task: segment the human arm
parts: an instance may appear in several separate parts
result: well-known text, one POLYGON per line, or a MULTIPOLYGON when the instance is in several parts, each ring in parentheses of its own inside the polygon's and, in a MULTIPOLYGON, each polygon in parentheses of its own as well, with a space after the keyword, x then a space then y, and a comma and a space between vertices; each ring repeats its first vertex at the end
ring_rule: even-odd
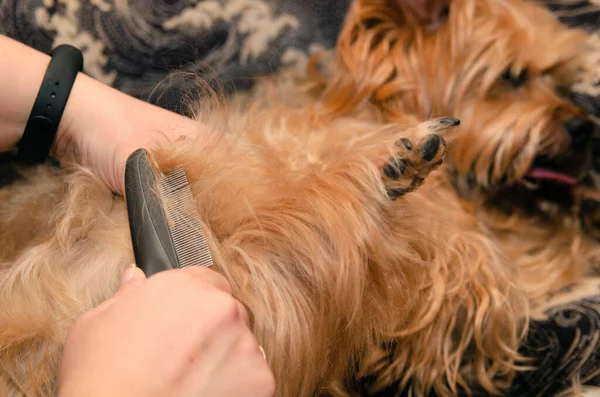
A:
MULTIPOLYGON (((94 79, 80 72, 74 84, 63 114, 50 155, 59 161, 74 160, 89 166, 114 192, 124 194, 124 174, 126 159, 133 151, 141 147, 148 148, 165 140, 202 132, 203 125, 196 121, 132 97, 94 79)), ((5 36, 0 35, 0 131, 0 151, 8 151, 14 148, 21 138, 50 60, 49 56, 5 36)))
MULTIPOLYGON (((113 297, 79 318, 69 332, 64 351, 58 385, 58 397, 137 397, 188 396, 225 397, 243 394, 250 397, 272 397, 274 387, 273 377, 249 327, 245 308, 235 300, 225 279, 213 271, 202 268, 181 269, 160 273, 147 280, 139 268, 132 268, 126 273, 133 276, 113 297)), ((130 153, 140 147, 149 147, 162 140, 203 131, 200 123, 133 98, 80 73, 74 83, 50 153, 58 160, 75 159, 86 164, 114 191, 122 194, 125 163, 130 153)), ((20 140, 50 60, 48 56, 4 36, 0 36, 0 151, 12 150, 20 140)))

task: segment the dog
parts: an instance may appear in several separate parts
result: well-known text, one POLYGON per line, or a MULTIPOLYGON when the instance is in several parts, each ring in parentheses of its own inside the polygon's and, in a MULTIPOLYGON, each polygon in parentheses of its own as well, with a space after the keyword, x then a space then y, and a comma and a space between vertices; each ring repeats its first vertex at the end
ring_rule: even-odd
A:
MULTIPOLYGON (((597 189, 588 186, 594 160, 594 136, 598 131, 586 108, 569 91, 594 65, 585 55, 598 49, 591 48, 585 31, 567 28, 537 2, 527 1, 411 0, 407 1, 359 0, 352 5, 336 48, 336 57, 327 79, 321 81, 324 94, 322 101, 332 117, 354 112, 366 103, 377 109, 377 117, 384 122, 409 122, 441 114, 461 119, 461 127, 444 134, 449 149, 442 176, 448 183, 447 190, 437 190, 450 201, 460 200, 461 205, 450 217, 467 225, 477 225, 478 232, 485 235, 517 266, 522 287, 532 308, 541 305, 548 295, 592 272, 598 261, 597 189)), ((403 365, 401 371, 414 371, 417 367, 403 365)), ((443 351, 434 346, 435 354, 443 355, 443 351)))
MULTIPOLYGON (((284 74, 260 83, 251 94, 237 96, 221 108, 209 97, 198 120, 213 127, 210 133, 181 138, 150 151, 157 171, 165 173, 180 165, 185 169, 218 271, 230 281, 235 295, 249 310, 253 331, 264 348, 276 379, 278 396, 349 396, 357 379, 371 379, 362 394, 377 392, 395 381, 418 397, 433 392, 446 397, 477 387, 496 395, 510 386, 516 372, 529 369, 518 349, 527 331, 528 311, 545 295, 586 274, 598 245, 578 224, 569 223, 574 205, 569 202, 551 202, 534 183, 570 182, 584 172, 589 128, 586 114, 558 94, 581 66, 585 33, 564 27, 541 6, 522 0, 357 0, 351 7, 337 45, 332 66, 291 80, 284 74), (533 165, 537 162, 568 167, 571 179, 533 165), (562 50, 548 52, 549 44, 562 50)), ((20 170, 23 178, 0 191, 0 396, 44 396, 53 394, 62 345, 74 319, 115 293, 121 272, 134 261, 124 199, 113 195, 85 166, 74 163, 60 169, 44 166, 20 170)))
POLYGON ((461 120, 461 127, 445 137, 450 149, 444 172, 453 185, 451 193, 469 202, 469 209, 486 232, 519 266, 529 298, 536 299, 585 274, 597 260, 595 233, 581 234, 582 226, 590 226, 591 219, 576 220, 582 192, 598 198, 582 186, 592 167, 592 137, 598 130, 585 110, 569 97, 569 88, 577 83, 577 75, 591 67, 584 55, 588 50, 585 32, 561 26, 554 16, 533 1, 402 1, 358 1, 353 6, 339 41, 336 69, 326 91, 324 101, 333 114, 343 114, 366 100, 378 108, 380 117, 387 122, 404 122, 446 113, 461 120), (545 274, 546 282, 539 282, 540 271, 545 274))

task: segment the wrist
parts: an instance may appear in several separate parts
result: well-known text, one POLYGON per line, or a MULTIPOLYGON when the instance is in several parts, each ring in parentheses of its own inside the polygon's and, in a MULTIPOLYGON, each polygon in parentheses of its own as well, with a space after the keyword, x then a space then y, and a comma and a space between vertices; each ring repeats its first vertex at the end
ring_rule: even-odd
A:
MULTIPOLYGON (((23 138, 29 119, 33 112, 36 101, 41 93, 42 85, 47 76, 52 58, 48 55, 38 51, 6 36, 0 35, 0 70, 7 71, 0 76, 0 84, 2 84, 4 97, 0 98, 1 105, 0 110, 0 126, 2 130, 0 137, 0 151, 9 151, 15 149, 23 138)), ((69 125, 73 118, 63 113, 56 130, 50 153, 58 154, 61 150, 56 150, 56 143, 59 137, 64 144, 71 138, 63 132, 70 130, 69 125)), ((80 80, 83 74, 79 72, 75 80, 80 80)), ((69 96, 66 101, 65 110, 71 101, 69 96)), ((56 75, 57 66, 54 71, 56 75)), ((62 69, 62 65, 57 67, 62 69)))
POLYGON ((74 82, 69 98, 67 102, 52 145, 50 151, 49 155, 57 161, 63 161, 77 156, 74 150, 77 146, 73 144, 79 133, 82 133, 85 126, 80 126, 78 122, 89 120, 89 111, 88 106, 98 103, 94 99, 98 99, 97 87, 93 84, 94 80, 85 74, 80 72, 74 82))
POLYGON ((0 151, 9 151, 15 148, 22 136, 43 79, 50 61, 50 57, 44 53, 34 50, 19 42, 4 36, 0 36, 0 69, 5 73, 0 74, 0 83, 2 87, 0 113, 0 126, 2 130, 0 137, 0 151))
POLYGON ((200 124, 196 121, 135 98, 88 76, 80 73, 76 79, 64 112, 51 153, 52 157, 62 162, 74 162, 91 168, 113 192, 124 194, 124 178, 126 161, 130 154, 140 148, 150 149, 156 145, 197 131, 200 124))
POLYGON ((51 60, 43 78, 43 82, 40 86, 23 134, 18 146, 16 159, 19 163, 33 165, 45 163, 55 142, 59 126, 77 76, 82 71, 84 59, 81 51, 71 45, 61 45, 54 48, 51 53, 51 60))

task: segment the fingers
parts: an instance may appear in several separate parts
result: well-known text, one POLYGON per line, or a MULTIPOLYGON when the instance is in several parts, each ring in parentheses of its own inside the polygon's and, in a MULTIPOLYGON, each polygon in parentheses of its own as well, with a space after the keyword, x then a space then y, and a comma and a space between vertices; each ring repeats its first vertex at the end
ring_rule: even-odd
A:
POLYGON ((208 283, 221 290, 228 294, 232 294, 232 290, 230 285, 228 281, 220 274, 212 270, 205 267, 197 266, 191 266, 182 269, 178 271, 191 277, 194 279, 203 283, 208 283))
MULTIPOLYGON (((207 283, 229 294, 232 294, 232 290, 228 281, 220 274, 207 268, 198 266, 192 266, 176 270, 177 274, 184 274, 194 279, 203 283, 207 283)), ((128 289, 131 285, 135 285, 147 279, 143 271, 133 264, 125 270, 121 278, 119 291, 128 289)))
POLYGON ((236 300, 236 304, 237 302, 239 316, 246 326, 250 327, 250 321, 248 312, 246 308, 243 304, 236 300))
POLYGON ((205 288, 206 284, 210 285, 225 293, 229 299, 234 299, 239 317, 247 327, 251 325, 247 308, 240 302, 234 298, 231 286, 224 276, 214 271, 204 267, 194 266, 196 267, 187 267, 177 271, 182 273, 180 274, 185 274, 193 279, 194 281, 199 283, 199 288, 205 288))
MULTIPOLYGON (((196 278, 204 283, 208 283, 224 292, 228 295, 232 295, 233 294, 231 286, 224 276, 214 271, 207 268, 196 266, 198 267, 189 267, 181 270, 189 273, 189 276, 196 278)), ((237 300, 235 300, 239 315, 243 322, 248 326, 250 326, 250 321, 248 311, 246 307, 242 303, 237 300)))
MULTIPOLYGON (((230 299, 234 299, 239 317, 246 326, 250 327, 250 320, 247 308, 240 302, 232 296, 232 289, 228 281, 220 274, 207 268, 197 266, 195 267, 189 267, 181 269, 167 271, 154 276, 164 277, 168 273, 173 276, 178 277, 185 276, 192 280, 197 285, 196 290, 206 290, 207 284, 228 295, 230 299)), ((124 294, 142 284, 147 278, 141 269, 132 264, 123 273, 120 280, 120 287, 114 296, 101 303, 94 311, 96 314, 106 310, 117 300, 124 294)))
POLYGON ((141 281, 146 280, 146 277, 142 270, 138 268, 134 263, 125 270, 121 278, 120 283, 120 289, 126 288, 127 285, 136 284, 141 281))
POLYGON ((123 294, 139 285, 146 280, 146 277, 142 270, 135 265, 136 264, 131 264, 123 273, 120 280, 120 286, 116 293, 111 297, 103 302, 99 305, 90 313, 94 313, 98 314, 106 310, 123 294))
POLYGON ((132 264, 124 271, 121 277, 120 282, 120 286, 118 290, 113 297, 114 298, 119 296, 134 288, 139 285, 147 279, 143 271, 134 264, 132 264))
POLYGON ((191 277, 196 281, 200 282, 204 285, 209 284, 224 292, 232 298, 230 299, 235 299, 235 302, 239 316, 246 326, 250 327, 250 320, 247 308, 240 302, 232 296, 232 290, 231 286, 224 276, 214 271, 204 267, 196 266, 184 268, 178 271, 191 277))

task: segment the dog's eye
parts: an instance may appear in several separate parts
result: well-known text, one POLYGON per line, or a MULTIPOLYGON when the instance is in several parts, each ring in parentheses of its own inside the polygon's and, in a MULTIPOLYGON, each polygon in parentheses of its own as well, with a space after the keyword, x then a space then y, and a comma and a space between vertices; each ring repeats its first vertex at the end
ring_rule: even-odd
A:
POLYGON ((528 74, 526 69, 522 69, 517 75, 509 68, 501 76, 502 80, 510 84, 516 88, 523 86, 527 80, 528 74))

